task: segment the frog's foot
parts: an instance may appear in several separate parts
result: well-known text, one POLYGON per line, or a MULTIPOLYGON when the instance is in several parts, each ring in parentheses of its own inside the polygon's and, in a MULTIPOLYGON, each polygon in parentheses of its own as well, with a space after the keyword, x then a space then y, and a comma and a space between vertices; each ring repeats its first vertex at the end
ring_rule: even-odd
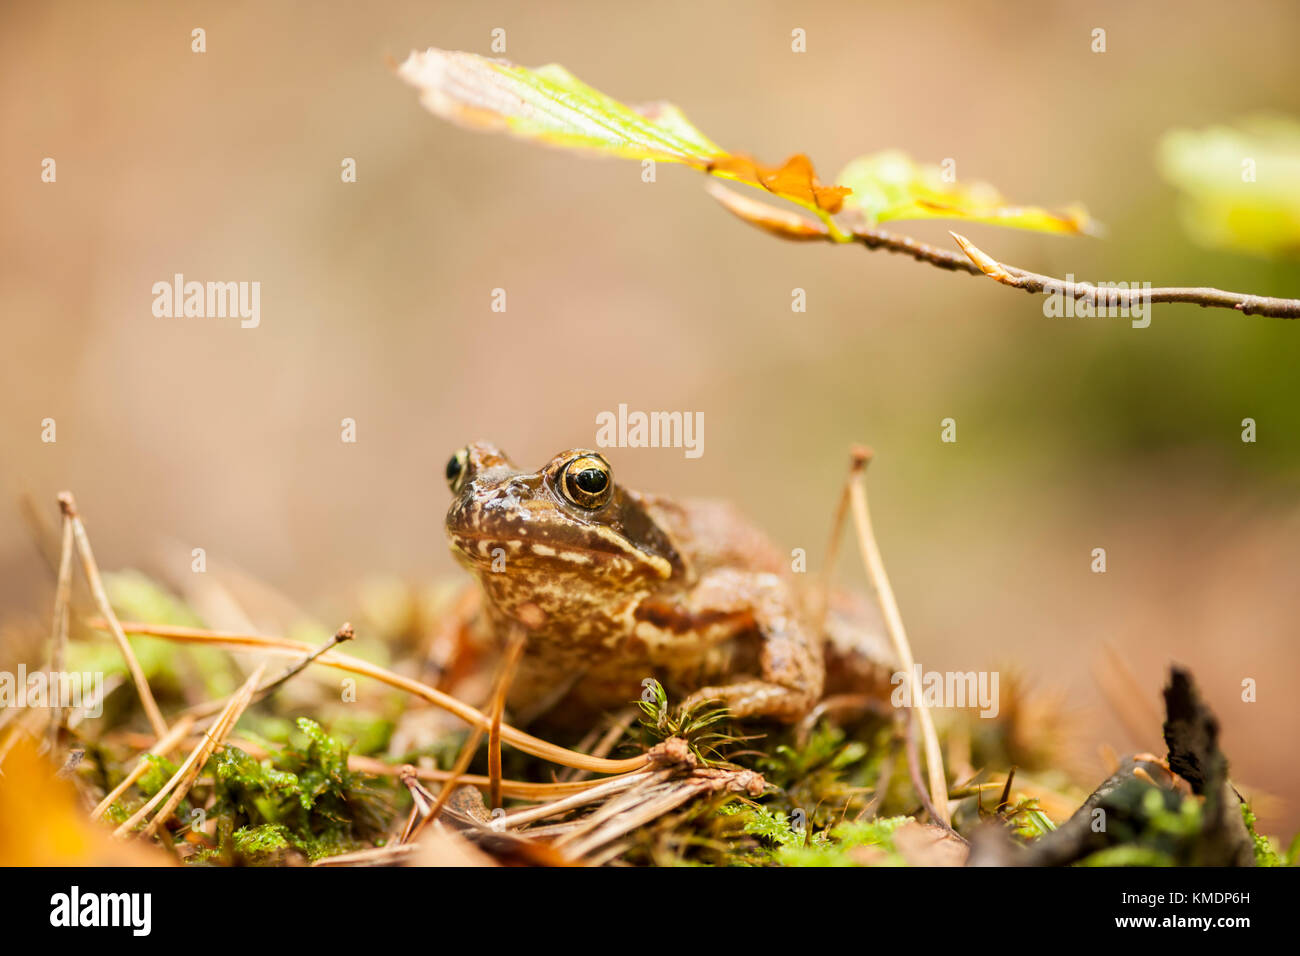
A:
POLYGON ((763 717, 789 722, 797 721, 815 705, 818 695, 810 690, 791 687, 758 679, 749 679, 730 684, 701 688, 690 695, 683 703, 683 712, 712 701, 716 705, 725 706, 731 715, 736 718, 763 717))

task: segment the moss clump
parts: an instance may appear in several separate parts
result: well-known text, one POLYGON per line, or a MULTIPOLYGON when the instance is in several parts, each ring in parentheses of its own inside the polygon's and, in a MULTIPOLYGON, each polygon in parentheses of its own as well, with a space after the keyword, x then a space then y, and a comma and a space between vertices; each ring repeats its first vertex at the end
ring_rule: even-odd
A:
POLYGON ((1254 842, 1255 861, 1257 866, 1274 867, 1289 865, 1277 851, 1271 838, 1258 833, 1255 828, 1256 816, 1248 803, 1242 802, 1241 809, 1244 823, 1254 842))
POLYGON ((758 847, 750 853, 749 862, 754 865, 833 867, 860 866, 864 864, 894 866, 907 865, 893 843, 894 832, 913 819, 907 816, 896 816, 867 821, 844 821, 824 830, 812 831, 800 813, 790 815, 761 806, 733 804, 721 808, 719 813, 744 821, 740 831, 757 839, 758 847))
POLYGON ((218 845, 195 856, 195 862, 229 862, 253 865, 284 862, 287 851, 300 851, 310 860, 367 846, 382 830, 386 812, 381 794, 375 789, 372 777, 347 769, 348 749, 308 718, 298 718, 297 727, 304 742, 291 741, 283 749, 260 761, 236 747, 227 746, 208 764, 213 776, 214 801, 209 814, 217 819, 218 845))

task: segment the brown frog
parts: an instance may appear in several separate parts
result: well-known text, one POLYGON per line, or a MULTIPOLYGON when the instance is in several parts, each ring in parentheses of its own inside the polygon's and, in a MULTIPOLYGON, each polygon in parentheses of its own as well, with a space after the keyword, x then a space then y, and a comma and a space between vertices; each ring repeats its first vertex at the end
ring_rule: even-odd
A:
POLYGON ((692 704, 711 698, 726 705, 734 715, 796 721, 810 711, 827 690, 888 686, 889 654, 864 604, 835 599, 825 628, 815 626, 779 552, 728 503, 645 495, 616 484, 607 459, 593 450, 563 451, 537 472, 520 471, 496 446, 480 440, 454 454, 445 472, 454 498, 446 516, 446 532, 453 555, 478 578, 484 596, 479 629, 498 642, 518 628, 528 637, 508 702, 518 723, 543 714, 573 717, 624 705, 641 694, 645 678, 659 679, 674 698, 692 704))

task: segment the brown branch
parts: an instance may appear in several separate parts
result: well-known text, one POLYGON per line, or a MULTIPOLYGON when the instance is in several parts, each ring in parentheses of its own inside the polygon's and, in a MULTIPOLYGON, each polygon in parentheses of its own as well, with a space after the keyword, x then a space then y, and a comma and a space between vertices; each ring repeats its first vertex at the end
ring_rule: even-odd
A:
POLYGON ((1257 315, 1291 319, 1300 318, 1300 300, 1236 293, 1208 287, 1181 287, 1129 289, 1100 288, 1089 283, 1068 282, 1003 264, 989 256, 964 237, 954 232, 950 232, 979 272, 1002 284, 1036 294, 1057 294, 1083 301, 1094 307, 1128 308, 1153 303, 1183 303, 1218 308, 1230 308, 1247 315, 1257 315))
POLYGON ((984 274, 978 265, 960 254, 908 237, 873 228, 865 228, 853 231, 854 240, 871 250, 882 250, 911 257, 916 260, 950 271, 962 271, 976 276, 984 274))
POLYGON ((965 255, 874 227, 859 227, 847 233, 816 220, 744 196, 715 183, 708 184, 708 193, 733 215, 770 234, 793 241, 855 242, 871 250, 881 250, 906 256, 941 269, 988 276, 1002 284, 1034 294, 1061 294, 1099 306, 1124 308, 1151 303, 1181 303, 1234 310, 1244 314, 1292 319, 1300 318, 1300 300, 1232 292, 1206 287, 1179 287, 1119 290, 1052 278, 998 262, 957 233, 951 232, 965 255))

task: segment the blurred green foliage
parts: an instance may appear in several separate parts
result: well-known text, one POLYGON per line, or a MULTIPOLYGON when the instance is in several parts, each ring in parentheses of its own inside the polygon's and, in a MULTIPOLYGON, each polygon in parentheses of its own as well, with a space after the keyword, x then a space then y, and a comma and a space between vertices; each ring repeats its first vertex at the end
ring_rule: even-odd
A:
POLYGON ((1203 245, 1252 253, 1268 257, 1300 257, 1300 123, 1287 117, 1262 115, 1245 118, 1234 127, 1214 127, 1203 130, 1171 130, 1163 137, 1159 149, 1159 166, 1163 176, 1181 192, 1183 224, 1191 236, 1203 245))

